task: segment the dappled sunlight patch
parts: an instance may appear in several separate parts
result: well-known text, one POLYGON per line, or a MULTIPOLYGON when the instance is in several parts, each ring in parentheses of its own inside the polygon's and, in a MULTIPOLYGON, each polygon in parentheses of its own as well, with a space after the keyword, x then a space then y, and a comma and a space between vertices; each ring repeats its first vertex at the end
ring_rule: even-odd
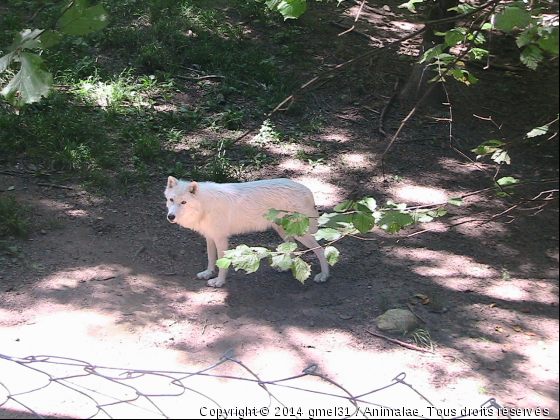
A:
POLYGON ((47 198, 41 198, 39 201, 40 204, 45 207, 49 209, 55 210, 59 210, 63 211, 68 209, 73 206, 72 205, 65 202, 60 201, 47 198))
POLYGON ((507 282, 502 282, 498 283, 486 288, 485 292, 488 296, 493 297, 497 299, 501 299, 513 301, 521 301, 532 298, 529 294, 518 281, 509 281, 507 282))
POLYGON ((73 218, 88 218, 91 216, 89 212, 85 210, 81 209, 74 209, 70 210, 67 210, 65 213, 69 216, 73 218))
POLYGON ((282 170, 295 171, 306 171, 306 164, 300 160, 291 158, 288 158, 284 160, 278 165, 282 170))
POLYGON ((536 301, 548 304, 558 301, 558 289, 556 285, 547 282, 530 279, 518 279, 510 278, 491 285, 486 288, 484 293, 489 296, 498 299, 513 301, 536 301))
POLYGON ((558 350, 559 344, 557 340, 539 340, 536 344, 525 346, 524 351, 535 365, 536 365, 544 369, 537 369, 533 372, 534 378, 540 381, 549 381, 553 382, 558 379, 559 354, 558 350))
POLYGON ((293 180, 302 184, 309 188, 313 193, 316 205, 326 207, 331 207, 341 202, 343 198, 342 193, 338 187, 324 180, 312 177, 304 176, 302 177, 298 177, 293 180))
POLYGON ((321 136, 321 141, 327 141, 339 143, 345 143, 351 140, 351 138, 347 135, 343 133, 338 130, 334 130, 321 136))
POLYGON ((476 165, 468 163, 461 162, 455 159, 450 158, 446 157, 441 157, 438 161, 441 166, 446 170, 457 174, 466 175, 470 175, 474 172, 478 172, 483 164, 478 162, 476 165))
POLYGON ((373 165, 370 161, 370 155, 363 153, 343 153, 338 156, 342 164, 352 169, 362 169, 368 165, 373 165))
POLYGON ((393 250, 394 255, 400 259, 415 262, 411 270, 424 277, 428 277, 432 278, 443 286, 457 290, 462 290, 471 283, 473 279, 488 279, 495 278, 498 274, 494 269, 486 265, 477 263, 469 257, 453 254, 446 251, 434 251, 423 248, 398 248, 393 250))
POLYGON ((117 276, 123 276, 129 274, 130 269, 117 265, 107 265, 103 265, 82 267, 66 270, 58 271, 47 277, 38 285, 38 289, 46 289, 50 290, 63 288, 76 287, 81 283, 84 283, 90 281, 99 281, 101 282, 113 279, 117 276))
POLYGON ((400 21, 391 21, 391 24, 401 30, 408 31, 412 32, 413 31, 417 30, 419 28, 419 24, 413 23, 414 22, 400 21))
POLYGON ((439 221, 435 220, 437 221, 432 221, 425 225, 426 229, 429 229, 430 232, 434 233, 443 233, 448 231, 451 229, 449 225, 445 222, 439 221))
MULTIPOLYGON (((454 227, 455 230, 468 237, 475 238, 480 238, 481 244, 483 246, 489 242, 493 242, 497 237, 501 237, 509 235, 508 225, 503 223, 486 223, 482 224, 481 220, 474 220, 471 222, 460 224, 454 227)), ((506 247, 504 246, 501 252, 504 252, 506 247)), ((473 217, 469 217, 471 220, 473 217)))
POLYGON ((404 185, 395 189, 395 196, 401 201, 412 204, 446 204, 449 198, 450 198, 447 192, 439 188, 432 188, 410 185, 404 185))

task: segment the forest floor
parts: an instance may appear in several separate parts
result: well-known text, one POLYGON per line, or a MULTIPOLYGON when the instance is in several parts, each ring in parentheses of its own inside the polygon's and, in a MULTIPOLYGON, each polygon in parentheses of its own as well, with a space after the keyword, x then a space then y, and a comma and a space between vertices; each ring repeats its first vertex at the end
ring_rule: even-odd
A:
MULTIPOLYGON (((263 380, 276 380, 300 374, 309 365, 318 364, 318 371, 357 396, 389 384, 403 371, 407 382, 438 407, 450 408, 444 418, 459 416, 462 408, 475 409, 492 397, 502 408, 547 409, 550 417, 558 417, 559 332, 558 295, 558 202, 539 210, 537 202, 516 201, 519 197, 530 199, 551 186, 530 182, 517 190, 514 199, 499 199, 494 190, 472 195, 439 220, 391 235, 377 229, 361 238, 347 238, 336 244, 342 254, 327 284, 300 283, 288 273, 278 273, 266 265, 253 274, 231 271, 225 287, 214 290, 194 276, 206 266, 205 241, 199 235, 167 222, 164 196, 166 174, 154 174, 145 190, 133 186, 127 191, 90 192, 75 178, 46 187, 24 163, 0 167, 0 191, 32 207, 36 229, 28 239, 14 239, 16 246, 2 256, 0 271, 0 353, 14 357, 48 355, 82 360, 96 366, 190 372, 214 365, 228 349, 263 380), (390 308, 413 309, 430 339, 392 336, 399 340, 430 347, 433 352, 418 352, 370 334, 377 331, 373 319, 390 308), (515 205, 519 207, 501 217, 495 217, 515 205)), ((242 181, 286 176, 311 188, 321 213, 355 194, 411 204, 434 204, 490 187, 498 167, 490 161, 473 161, 462 155, 483 142, 496 137, 519 138, 530 129, 520 118, 533 112, 533 97, 545 94, 558 109, 558 79, 546 68, 532 77, 527 69, 508 73, 499 68, 482 71, 480 84, 472 88, 456 85, 449 91, 454 119, 449 122, 449 108, 420 111, 409 123, 381 166, 380 157, 390 142, 379 133, 380 115, 392 91, 396 75, 406 78, 407 67, 395 56, 386 54, 361 66, 351 77, 336 76, 298 98, 297 111, 277 114, 272 121, 276 127, 293 127, 302 116, 317 116, 315 131, 297 151, 279 142, 260 145, 249 135, 232 153, 242 154, 241 144, 259 146, 269 163, 242 175, 242 181), (374 78, 378 90, 359 92, 359 78, 374 78)), ((537 146, 520 143, 510 149, 511 165, 500 168, 500 174, 525 180, 558 178, 558 140, 537 146)), ((79 394, 69 391, 60 403, 54 395, 29 394, 30 404, 43 415, 82 417, 93 414, 90 402, 78 402, 79 394)), ((247 393, 237 380, 221 378, 213 385, 195 389, 226 407, 256 405, 257 386, 247 393)), ((403 385, 397 395, 373 394, 367 398, 386 407, 419 407, 421 416, 435 417, 410 389, 403 385)), ((4 378, 1 370, 19 375, 25 368, 11 361, 0 360, 0 382, 19 391, 41 386, 41 380, 30 378, 18 384, 14 376, 4 378)), ((341 28, 330 26, 309 54, 321 57, 327 67, 338 63, 336 53, 324 47, 341 28)), ((365 7, 363 18, 378 19, 378 39, 386 27, 400 28, 391 17, 391 8, 365 7)), ((387 110, 383 128, 393 134, 410 108, 398 99, 387 110)), ((275 247, 279 240, 272 231, 234 237, 231 243, 275 247)), ((2 406, 2 417, 23 418, 22 407, 12 401, 2 406)), ((219 374, 239 377, 238 365, 223 364, 219 374)), ((194 97, 178 94, 161 107, 194 97)), ((348 32, 356 44, 370 42, 363 36, 348 32)), ((306 402, 288 399, 282 403, 295 408, 306 402)), ((189 141, 215 134, 192 132, 189 141)), ((306 259, 316 271, 318 261, 311 255, 306 259)), ((317 384, 305 383, 304 389, 323 389, 317 384)), ((350 26, 351 8, 347 19, 336 24, 350 26)), ((345 405, 333 396, 332 407, 345 405)))

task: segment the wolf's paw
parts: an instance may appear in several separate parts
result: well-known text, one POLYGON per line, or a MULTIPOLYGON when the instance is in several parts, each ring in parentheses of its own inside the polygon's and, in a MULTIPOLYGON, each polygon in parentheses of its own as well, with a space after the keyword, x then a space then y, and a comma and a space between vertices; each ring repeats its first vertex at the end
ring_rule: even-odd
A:
POLYGON ((214 274, 213 271, 209 270, 205 270, 205 271, 200 272, 195 276, 199 279, 205 280, 209 280, 214 274))
POLYGON ((212 287, 218 288, 223 286, 225 284, 225 280, 222 280, 218 278, 212 278, 214 279, 210 279, 207 283, 207 286, 212 287))
POLYGON ((323 273, 324 272, 317 274, 314 279, 315 282, 320 283, 326 282, 329 276, 329 274, 323 273))

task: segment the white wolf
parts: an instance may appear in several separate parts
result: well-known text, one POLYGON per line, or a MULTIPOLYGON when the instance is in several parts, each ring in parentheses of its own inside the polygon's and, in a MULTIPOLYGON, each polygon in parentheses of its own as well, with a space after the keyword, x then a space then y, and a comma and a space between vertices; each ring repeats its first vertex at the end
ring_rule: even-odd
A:
POLYGON ((197 274, 197 278, 207 280, 207 286, 220 287, 226 283, 227 269, 219 268, 217 277, 215 277, 216 262, 228 248, 228 239, 231 235, 266 230, 273 227, 283 239, 287 239, 284 230, 279 226, 265 219, 263 215, 268 213, 271 208, 302 213, 310 216, 310 228, 306 235, 294 238, 315 252, 320 261, 321 273, 315 276, 314 281, 325 282, 329 276, 329 267, 322 248, 311 234, 317 232, 317 212, 312 193, 307 187, 287 179, 277 179, 238 183, 218 184, 210 182, 190 182, 182 181, 170 176, 165 190, 168 212, 167 217, 170 222, 197 231, 206 238, 208 259, 208 269, 197 274))

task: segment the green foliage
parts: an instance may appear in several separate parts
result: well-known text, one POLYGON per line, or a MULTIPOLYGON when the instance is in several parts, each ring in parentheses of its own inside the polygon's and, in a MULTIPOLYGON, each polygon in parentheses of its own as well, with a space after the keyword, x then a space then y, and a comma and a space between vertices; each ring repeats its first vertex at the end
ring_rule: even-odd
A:
MULTIPOLYGON (((559 28, 554 20, 546 19, 544 8, 534 8, 533 3, 517 1, 498 8, 492 19, 493 24, 485 23, 482 27, 482 31, 471 27, 456 27, 442 33, 436 34, 443 37, 444 42, 426 51, 422 57, 421 62, 429 62, 438 67, 442 75, 456 56, 445 53, 449 48, 461 45, 467 46, 467 53, 471 59, 479 60, 489 54, 488 50, 479 46, 486 42, 486 37, 483 32, 497 30, 516 36, 516 42, 520 50, 520 61, 531 69, 536 69, 539 63, 545 59, 546 53, 557 57, 559 53, 559 28)), ((476 83, 477 79, 464 68, 464 63, 458 60, 448 71, 455 79, 468 85, 476 83)), ((422 3, 429 0, 411 0, 398 6, 407 8, 411 11, 415 11, 415 4, 422 3)), ((454 9, 459 13, 466 13, 473 10, 473 6, 461 5, 454 9)), ((433 80, 440 81, 439 77, 433 80)))
POLYGON ((17 236, 24 237, 28 235, 31 229, 32 224, 28 216, 31 212, 29 206, 19 203, 13 198, 5 196, 0 196, 0 237, 11 236, 17 236))
POLYGON ((108 25, 108 16, 101 5, 89 7, 86 0, 74 0, 64 7, 61 15, 52 26, 58 25, 60 32, 53 29, 26 29, 17 34, 11 46, 6 49, 10 52, 0 58, 0 73, 4 72, 14 66, 19 66, 19 69, 0 93, 18 110, 25 104, 37 102, 43 97, 48 95, 53 83, 53 76, 46 69, 43 59, 37 54, 28 50, 42 50, 51 47, 60 41, 62 33, 73 35, 84 35, 101 30, 108 25))
POLYGON ((20 115, 5 113, 0 113, 0 157, 5 160, 22 154, 36 164, 42 164, 47 169, 70 169, 80 171, 88 171, 95 168, 109 168, 114 166, 117 161, 116 153, 118 149, 117 145, 108 135, 101 121, 96 117, 88 113, 85 109, 75 106, 68 102, 66 96, 53 95, 39 104, 33 104, 23 109, 20 115))
POLYGON ((476 148, 471 151, 477 154, 477 159, 478 159, 484 156, 491 155, 491 159, 495 162, 499 164, 510 164, 511 160, 509 155, 505 148, 507 145, 503 141, 497 140, 490 140, 483 143, 476 148))
POLYGON ((278 11, 283 16, 285 20, 290 19, 294 19, 298 18, 305 12, 307 8, 307 4, 306 0, 263 0, 267 7, 272 10, 278 11))
POLYGON ((57 22, 58 27, 63 33, 80 36, 85 35, 102 30, 108 25, 108 15, 100 4, 89 8, 87 0, 73 0, 66 8, 64 12, 57 22))
MULTIPOLYGON (((395 233, 406 227, 419 223, 427 223, 447 214, 445 207, 447 204, 460 205, 463 199, 458 198, 452 199, 447 203, 435 206, 409 208, 406 204, 389 202, 385 208, 378 208, 376 200, 370 197, 357 200, 350 200, 335 206, 333 213, 325 213, 318 218, 319 230, 313 235, 318 241, 323 240, 329 242, 324 248, 325 257, 330 265, 336 264, 340 258, 340 253, 333 243, 349 235, 365 234, 378 227, 389 233, 395 233)), ((294 277, 303 283, 310 276, 311 270, 310 266, 298 256, 310 250, 297 251, 297 244, 290 240, 278 246, 275 251, 257 247, 239 246, 233 251, 227 251, 223 258, 219 260, 219 267, 226 268, 233 264, 234 268, 252 272, 258 269, 261 259, 269 257, 271 266, 278 268, 283 271, 291 269, 294 277)), ((296 212, 289 212, 285 210, 271 209, 263 217, 284 229, 288 236, 300 236, 309 230, 309 217, 296 212)))

